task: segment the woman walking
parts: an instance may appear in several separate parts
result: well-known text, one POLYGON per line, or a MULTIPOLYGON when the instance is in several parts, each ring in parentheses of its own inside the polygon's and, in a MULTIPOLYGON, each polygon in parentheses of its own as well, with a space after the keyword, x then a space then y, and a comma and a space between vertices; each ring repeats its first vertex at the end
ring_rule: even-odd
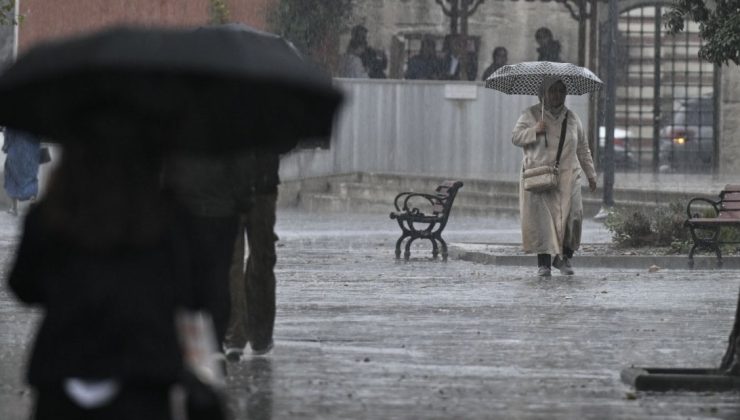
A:
POLYGON ((563 81, 556 78, 546 78, 540 90, 540 103, 524 110, 513 131, 512 144, 523 148, 522 170, 555 164, 558 156, 559 143, 563 132, 562 151, 558 164, 559 174, 557 187, 544 192, 525 191, 523 175, 520 181, 520 210, 523 248, 525 252, 537 254, 538 276, 551 276, 551 263, 563 274, 570 275, 574 274, 571 263, 574 252, 580 245, 583 211, 580 185, 582 172, 586 174, 591 192, 596 189, 596 175, 590 151, 580 119, 564 105, 567 89, 563 81))

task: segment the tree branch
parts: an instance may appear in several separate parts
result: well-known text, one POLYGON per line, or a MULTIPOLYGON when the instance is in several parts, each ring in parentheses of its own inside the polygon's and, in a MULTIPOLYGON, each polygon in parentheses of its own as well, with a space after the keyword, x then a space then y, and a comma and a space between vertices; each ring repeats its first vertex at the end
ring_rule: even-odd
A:
POLYGON ((473 15, 477 10, 480 5, 486 1, 484 0, 475 0, 476 2, 470 10, 469 8, 468 16, 473 15))
POLYGON ((719 65, 727 64, 731 61, 740 65, 740 15, 737 11, 740 7, 740 0, 718 0, 710 2, 703 0, 677 0, 674 4, 673 8, 664 14, 665 26, 670 34, 675 34, 685 30, 685 21, 689 19, 699 24, 699 33, 703 42, 698 54, 700 58, 719 65))
POLYGON ((449 17, 450 15, 451 17, 451 9, 446 8, 442 0, 435 0, 436 3, 441 7, 444 14, 449 17))
POLYGON ((571 15, 575 20, 579 20, 579 13, 576 12, 571 4, 569 4, 568 0, 555 0, 556 2, 561 3, 567 8, 571 15))

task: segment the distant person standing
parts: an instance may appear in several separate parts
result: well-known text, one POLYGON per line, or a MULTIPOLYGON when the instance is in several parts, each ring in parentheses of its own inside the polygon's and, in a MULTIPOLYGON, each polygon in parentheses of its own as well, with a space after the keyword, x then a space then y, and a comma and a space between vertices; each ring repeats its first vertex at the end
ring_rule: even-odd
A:
POLYGON ((478 65, 476 53, 468 49, 467 42, 465 38, 448 34, 444 37, 442 50, 444 54, 441 63, 441 67, 440 80, 465 80, 472 81, 476 80, 477 71, 478 65), (463 70, 466 73, 462 74, 463 70))
POLYGON ((384 51, 370 47, 367 40, 367 35, 368 31, 366 27, 362 25, 357 25, 352 28, 350 43, 354 43, 362 47, 361 52, 359 52, 359 56, 367 73, 369 78, 375 78, 386 79, 385 69, 387 68, 387 57, 384 51))
POLYGON ((7 154, 4 169, 4 188, 11 201, 11 206, 8 212, 13 215, 18 215, 18 201, 34 200, 37 196, 39 188, 38 177, 40 154, 40 143, 38 139, 29 133, 8 127, 5 131, 4 142, 2 150, 7 154))
POLYGON ((340 56, 338 70, 338 77, 349 78, 368 78, 369 76, 367 71, 362 62, 361 56, 365 50, 365 46, 360 41, 355 39, 351 39, 344 54, 340 56))
POLYGON ((425 79, 430 80, 439 78, 440 61, 436 54, 436 43, 433 38, 426 36, 422 38, 419 53, 410 57, 407 64, 407 69, 405 75, 405 79, 425 79))
POLYGON ((494 49, 492 53, 492 62, 483 72, 482 76, 482 80, 485 81, 489 77, 497 70, 503 66, 507 64, 508 58, 508 53, 506 47, 499 46, 494 49))
POLYGON ((535 39, 539 47, 537 48, 538 56, 538 61, 561 62, 560 55, 561 49, 561 45, 559 41, 555 40, 551 30, 545 27, 540 27, 535 33, 535 39))

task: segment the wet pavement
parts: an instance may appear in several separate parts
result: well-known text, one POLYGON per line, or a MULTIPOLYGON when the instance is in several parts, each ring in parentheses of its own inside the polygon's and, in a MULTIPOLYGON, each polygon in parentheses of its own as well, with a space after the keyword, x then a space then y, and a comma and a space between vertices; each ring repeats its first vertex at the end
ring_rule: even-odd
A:
MULTIPOLYGON (((542 419, 740 419, 740 393, 636 393, 620 381, 619 372, 627 366, 704 367, 718 364, 732 323, 740 279, 731 271, 640 270, 581 268, 574 277, 535 278, 535 267, 493 266, 452 259, 446 263, 429 260, 429 245, 422 242, 412 253, 411 262, 395 261, 392 250, 400 231, 387 215, 320 215, 281 211, 278 220, 278 294, 275 350, 266 357, 247 357, 242 362, 229 365, 228 392, 237 419, 323 418, 542 419)), ((0 419, 23 419, 31 399, 21 380, 22 365, 36 314, 15 304, 1 286, 0 295, 0 419)), ((444 236, 450 242, 516 242, 520 236, 517 221, 452 217, 444 236)), ((14 225, 4 213, 0 218, 0 258, 5 265, 13 250, 14 225)), ((584 242, 603 243, 610 237, 599 224, 586 223, 584 242)))

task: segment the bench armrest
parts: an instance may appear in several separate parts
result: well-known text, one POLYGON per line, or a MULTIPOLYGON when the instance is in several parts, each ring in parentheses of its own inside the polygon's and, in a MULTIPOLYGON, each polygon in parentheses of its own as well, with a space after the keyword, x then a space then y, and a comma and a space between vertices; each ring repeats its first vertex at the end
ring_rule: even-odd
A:
POLYGON ((719 206, 721 201, 714 201, 706 198, 700 197, 696 197, 691 199, 687 205, 686 212, 687 210, 687 215, 688 219, 697 218, 703 217, 698 213, 692 213, 692 204, 699 202, 703 202, 711 205, 715 212, 715 216, 719 214, 719 206))
POLYGON ((419 209, 415 207, 411 209, 409 207, 409 201, 413 198, 421 198, 426 200, 433 206, 437 204, 441 204, 440 199, 434 195, 422 193, 405 192, 398 194, 394 200, 394 206, 398 212, 408 212, 414 214, 420 213, 419 209))

